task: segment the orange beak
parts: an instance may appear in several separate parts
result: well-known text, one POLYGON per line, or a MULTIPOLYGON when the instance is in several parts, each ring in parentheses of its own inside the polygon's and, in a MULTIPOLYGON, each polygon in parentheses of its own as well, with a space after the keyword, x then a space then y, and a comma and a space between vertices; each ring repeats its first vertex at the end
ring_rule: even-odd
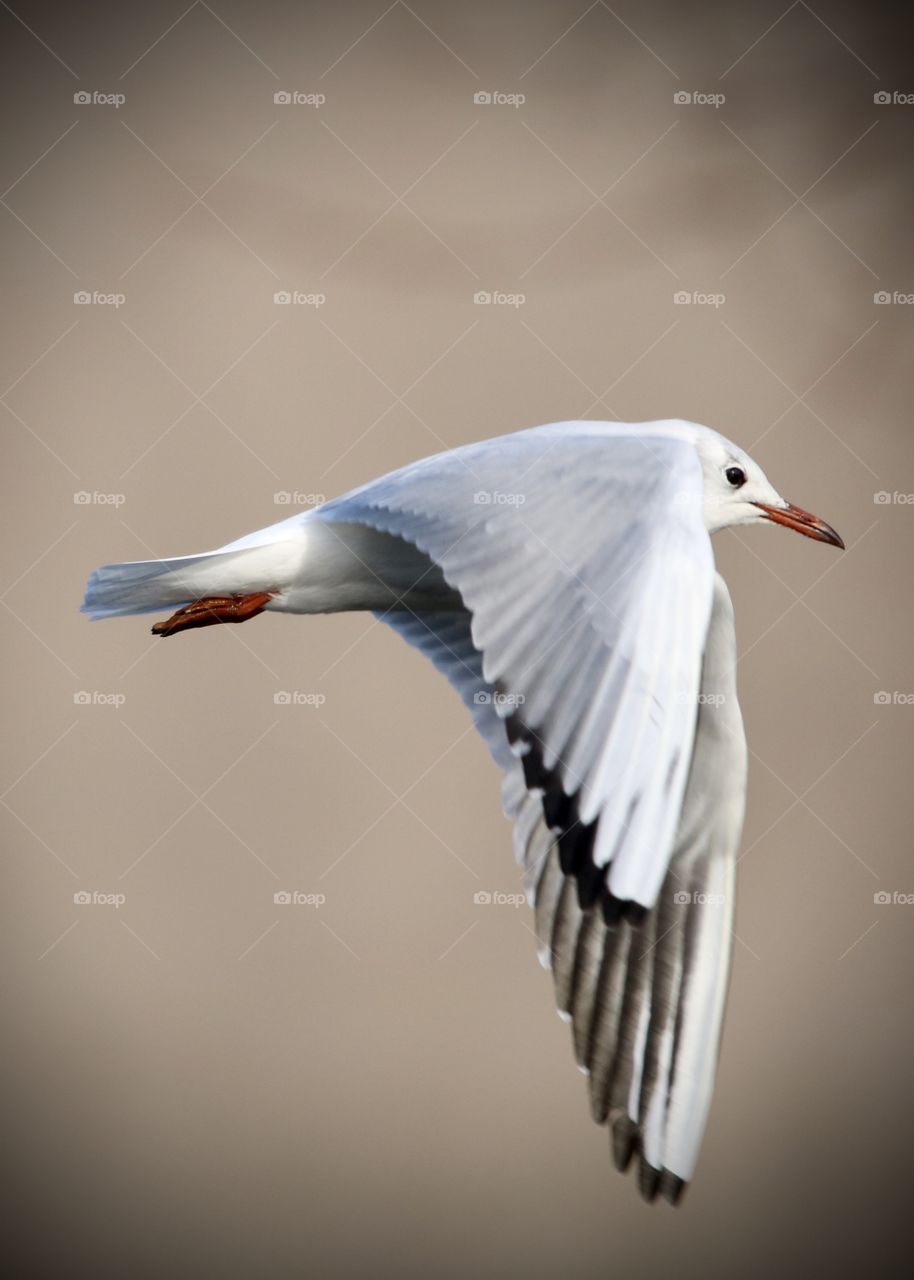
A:
POLYGON ((789 503, 783 508, 776 507, 760 502, 754 504, 774 523, 783 525, 813 539, 833 545, 843 550, 846 546, 839 534, 827 523, 801 508, 789 503))

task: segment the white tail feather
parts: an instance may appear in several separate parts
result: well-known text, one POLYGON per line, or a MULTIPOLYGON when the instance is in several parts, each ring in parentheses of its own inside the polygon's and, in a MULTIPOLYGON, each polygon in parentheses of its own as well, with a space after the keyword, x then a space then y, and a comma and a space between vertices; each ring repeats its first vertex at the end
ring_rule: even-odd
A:
POLYGON ((223 550, 170 559, 119 563, 102 566, 90 576, 82 609, 94 620, 177 608, 209 595, 242 594, 269 589, 274 585, 275 571, 266 565, 262 547, 231 551, 223 550))

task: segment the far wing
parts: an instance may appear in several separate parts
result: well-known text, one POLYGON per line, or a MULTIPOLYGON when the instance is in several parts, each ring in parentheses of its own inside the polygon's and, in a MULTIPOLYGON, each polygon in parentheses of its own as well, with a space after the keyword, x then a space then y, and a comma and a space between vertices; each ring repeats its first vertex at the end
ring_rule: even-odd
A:
POLYGON ((685 440, 601 433, 586 423, 524 432, 438 456, 373 483, 319 509, 322 521, 354 521, 404 538, 429 556, 461 595, 471 619, 470 641, 481 658, 481 673, 522 765, 526 789, 540 792, 546 825, 559 833, 561 871, 575 876, 581 906, 600 901, 608 921, 623 913, 636 916, 654 904, 669 863, 692 753, 702 655, 710 612, 714 570, 710 544, 702 518, 702 478, 695 450, 685 440))

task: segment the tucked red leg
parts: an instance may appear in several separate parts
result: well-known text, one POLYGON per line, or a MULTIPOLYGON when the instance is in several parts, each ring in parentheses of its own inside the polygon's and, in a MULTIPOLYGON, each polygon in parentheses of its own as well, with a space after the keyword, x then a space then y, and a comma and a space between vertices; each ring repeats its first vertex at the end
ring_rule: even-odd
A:
POLYGON ((272 592, 258 592, 253 594, 202 598, 180 609, 169 618, 152 626, 152 634, 168 636, 183 630, 223 623, 237 623, 245 621, 262 612, 272 597, 272 592))

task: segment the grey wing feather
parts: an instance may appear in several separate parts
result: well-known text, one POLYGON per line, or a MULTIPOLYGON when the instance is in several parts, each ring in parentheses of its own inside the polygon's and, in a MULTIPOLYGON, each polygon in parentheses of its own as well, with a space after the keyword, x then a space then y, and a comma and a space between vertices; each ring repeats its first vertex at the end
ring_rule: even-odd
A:
MULTIPOLYGON (((587 1075, 594 1119, 611 1125, 613 1158, 620 1169, 639 1156, 639 1187, 646 1198, 678 1199, 694 1168, 710 1104, 729 968, 735 856, 742 821, 746 753, 735 689, 735 644, 730 596, 712 564, 705 529, 695 529, 695 477, 686 470, 686 502, 666 526, 658 511, 671 492, 633 495, 600 470, 602 457, 573 442, 585 479, 569 475, 559 441, 552 487, 537 486, 536 473, 544 442, 538 438, 532 455, 510 460, 514 477, 526 457, 527 520, 517 521, 491 509, 467 527, 467 475, 499 484, 498 457, 431 460, 321 509, 322 518, 354 521, 410 541, 434 561, 467 608, 417 614, 401 608, 379 616, 430 659, 460 693, 504 775, 504 809, 515 821, 515 849, 533 905, 542 963, 554 970, 558 1008, 571 1023, 577 1060, 587 1075), (641 905, 639 915, 597 910, 582 886, 582 859, 589 884, 614 885, 641 905), (606 539, 593 536, 598 507, 586 477, 597 475, 606 539), (643 500, 661 530, 647 534, 632 512, 643 500), (513 701, 530 719, 503 709, 513 701), (541 555, 540 540, 560 550, 541 555), (576 486, 571 511, 567 483, 576 486), (617 510, 605 514, 615 492, 617 510)), ((613 456, 630 474, 632 459, 613 456)), ((684 459, 669 457, 672 472, 684 459)))
POLYGON ((468 613, 414 616, 401 611, 380 616, 409 642, 424 651, 458 688, 505 775, 505 809, 515 820, 515 848, 533 906, 541 962, 553 970, 558 1008, 571 1022, 575 1055, 588 1080, 592 1112, 597 1123, 610 1123, 614 1163, 623 1171, 637 1154, 640 1191, 650 1201, 659 1195, 676 1203, 693 1173, 706 1122, 714 1082, 729 970, 736 854, 742 823, 747 752, 735 686, 736 655, 732 608, 724 580, 715 575, 713 611, 702 669, 700 704, 694 750, 671 863, 656 906, 636 925, 623 918, 609 927, 597 910, 581 910, 570 878, 561 870, 556 833, 545 823, 540 792, 526 790, 521 763, 512 756, 471 639, 468 613))
MULTIPOLYGON (((736 656, 731 604, 726 586, 718 575, 703 671, 696 743, 672 861, 657 904, 637 926, 624 919, 609 927, 595 912, 581 912, 556 885, 562 880, 555 843, 541 872, 537 899, 539 936, 549 939, 559 1007, 571 1017, 576 1058, 587 1075, 594 1119, 611 1124, 614 1160, 624 1170, 635 1153, 639 1156, 639 1186, 645 1198, 677 1201, 693 1173, 705 1127, 714 1083, 730 964, 736 854, 742 825, 746 771, 746 749, 735 685, 736 656)), ((536 849, 536 829, 527 839, 527 850, 536 849)))

